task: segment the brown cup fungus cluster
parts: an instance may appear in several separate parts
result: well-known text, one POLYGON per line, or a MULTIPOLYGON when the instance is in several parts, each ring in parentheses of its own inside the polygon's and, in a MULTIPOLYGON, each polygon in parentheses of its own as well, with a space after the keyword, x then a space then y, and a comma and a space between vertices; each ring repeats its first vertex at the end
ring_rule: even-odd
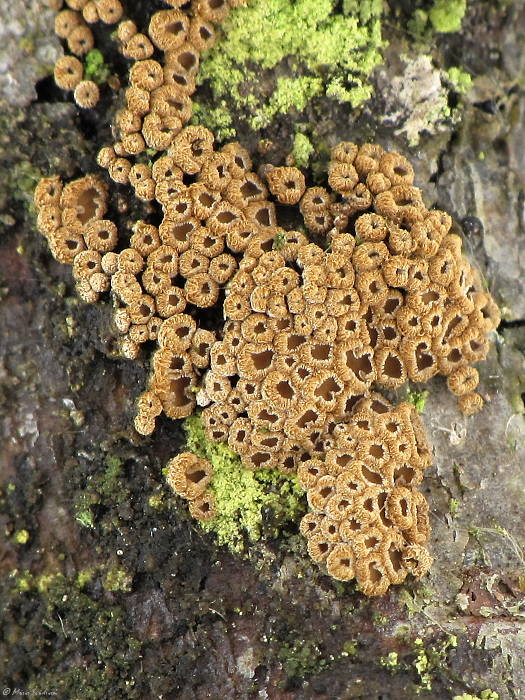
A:
POLYGON ((90 26, 100 22, 109 25, 116 23, 122 18, 123 8, 119 0, 65 0, 66 8, 62 9, 62 0, 52 0, 51 4, 56 9, 60 9, 55 19, 55 33, 66 42, 68 50, 74 55, 67 55, 58 59, 54 68, 54 76, 57 86, 65 90, 73 91, 75 103, 80 107, 88 109, 94 107, 99 102, 100 92, 97 83, 92 80, 84 80, 84 67, 81 58, 94 48, 95 44, 94 36, 90 26))
POLYGON ((302 462, 298 469, 298 481, 306 491, 310 511, 302 519, 300 529, 308 541, 308 551, 313 560, 324 565, 328 573, 336 579, 346 581, 355 577, 361 591, 367 595, 381 595, 393 584, 401 583, 409 572, 419 577, 427 572, 432 560, 424 545, 430 531, 427 502, 416 487, 422 481, 424 469, 431 464, 430 450, 421 424, 413 407, 405 402, 393 408, 382 396, 373 394, 355 403, 351 422, 337 424, 333 431, 332 445, 323 456, 302 462))
POLYGON ((94 302, 98 300, 100 293, 108 291, 110 287, 110 267, 108 263, 112 258, 110 252, 117 244, 118 237, 116 225, 112 221, 102 218, 107 210, 108 189, 106 184, 99 176, 89 175, 64 185, 59 176, 41 179, 35 190, 34 200, 37 211, 37 225, 48 241, 52 254, 59 262, 72 264, 78 294, 85 302, 94 302))
POLYGON ((232 7, 243 5, 245 0, 193 0, 187 9, 178 9, 186 3, 173 0, 171 9, 158 11, 151 17, 147 35, 138 32, 135 23, 129 20, 122 21, 117 27, 117 36, 122 53, 134 61, 129 73, 129 84, 124 93, 125 107, 118 112, 115 123, 117 138, 114 144, 101 150, 98 161, 116 182, 131 184, 137 197, 144 201, 165 199, 182 173, 179 168, 171 174, 160 173, 160 181, 169 179, 173 182, 159 182, 159 173, 152 167, 143 163, 136 163, 135 158, 149 148, 158 151, 166 151, 169 157, 182 157, 185 174, 196 174, 210 153, 211 143, 209 138, 194 138, 188 135, 176 139, 192 116, 191 96, 196 90, 195 79, 199 65, 201 51, 211 48, 216 40, 216 25, 224 20, 232 7))
MULTIPOLYGON (((124 55, 135 60, 125 94, 126 107, 117 114, 115 126, 120 140, 99 152, 98 160, 115 182, 131 184, 138 199, 152 202, 161 213, 160 222, 135 221, 131 238, 123 242, 107 214, 107 184, 93 174, 65 185, 58 176, 42 179, 35 192, 39 226, 57 260, 71 264, 80 297, 94 303, 104 291, 112 293, 123 356, 136 359, 144 342, 156 342, 148 388, 139 398, 134 427, 144 436, 153 433, 156 417, 185 418, 199 406, 208 439, 227 443, 249 469, 271 468, 297 474, 311 508, 300 524, 311 557, 336 579, 356 579, 365 595, 379 595, 410 573, 421 577, 432 561, 424 545, 429 533, 428 505, 417 487, 432 459, 422 425, 409 404, 394 407, 376 392, 443 375, 467 416, 482 408, 475 363, 485 358, 489 347, 487 334, 499 324, 498 308, 461 251, 461 239, 451 232, 451 219, 445 212, 426 209, 408 160, 375 144, 341 143, 332 150, 327 187, 306 187, 305 175, 297 168, 265 166, 255 175, 248 152, 235 142, 216 150, 212 133, 201 126, 183 126, 189 120, 199 54, 215 40, 215 26, 238 1, 198 0, 186 11, 174 0, 171 9, 154 14, 146 37, 127 19, 116 30, 124 55), (277 226, 274 201, 299 210, 305 228, 286 232, 277 226), (213 332, 199 327, 200 310, 213 307, 224 317, 224 326, 213 332), (134 160, 148 146, 162 153, 148 165, 134 160), (155 49, 163 53, 163 63, 151 59, 155 49)), ((213 495, 207 488, 213 476, 210 463, 186 452, 169 461, 168 482, 188 502, 193 517, 209 520, 216 513, 213 495)), ((73 14, 95 4, 70 1, 73 14)))
POLYGON ((214 496, 207 488, 212 476, 212 467, 210 462, 189 452, 184 452, 171 459, 167 465, 168 472, 167 480, 174 492, 189 501, 189 512, 195 518, 201 520, 208 520, 214 517, 216 513, 214 496))

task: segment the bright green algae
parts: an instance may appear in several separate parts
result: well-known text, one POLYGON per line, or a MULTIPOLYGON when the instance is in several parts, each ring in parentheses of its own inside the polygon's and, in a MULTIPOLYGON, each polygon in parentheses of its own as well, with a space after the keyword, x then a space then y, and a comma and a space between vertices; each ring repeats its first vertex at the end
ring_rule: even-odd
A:
POLYGON ((256 471, 247 470, 243 465, 239 456, 229 449, 226 444, 211 442, 205 435, 201 418, 196 414, 185 419, 184 425, 187 435, 187 448, 192 452, 209 460, 214 468, 210 486, 216 500, 217 515, 209 521, 199 521, 204 530, 215 533, 218 543, 236 552, 242 551, 246 540, 254 542, 260 538, 262 533, 264 514, 270 510, 273 512, 273 520, 277 523, 295 522, 305 509, 303 490, 298 486, 296 475, 286 475, 276 470, 263 469, 256 471))
MULTIPOLYGON (((343 13, 334 11, 336 0, 254 0, 246 7, 233 10, 223 26, 225 35, 202 61, 199 82, 209 81, 214 95, 212 116, 214 122, 229 126, 227 105, 222 101, 229 96, 245 116, 251 128, 257 129, 268 125, 275 115, 287 113, 293 109, 303 110, 312 98, 326 94, 357 108, 373 94, 369 79, 372 71, 381 61, 382 38, 380 21, 382 9, 382 0, 344 0, 343 13), (275 69, 277 77, 274 83, 261 87, 261 69, 275 69), (217 108, 225 114, 217 114, 217 108)), ((205 124, 209 109, 203 107, 201 113, 196 113, 196 120, 205 124)))

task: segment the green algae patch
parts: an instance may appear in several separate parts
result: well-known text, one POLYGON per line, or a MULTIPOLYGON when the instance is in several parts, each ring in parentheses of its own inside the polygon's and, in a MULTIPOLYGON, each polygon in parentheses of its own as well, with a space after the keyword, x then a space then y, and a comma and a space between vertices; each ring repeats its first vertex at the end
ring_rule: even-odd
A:
POLYGON ((416 655, 413 665, 418 674, 419 678, 418 686, 420 691, 431 691, 434 679, 441 668, 449 666, 449 655, 451 651, 457 647, 458 641, 455 635, 449 634, 444 639, 426 647, 422 639, 417 637, 414 641, 414 648, 416 655))
POLYGON ((26 529, 23 529, 16 531, 13 537, 13 541, 17 544, 23 545, 28 543, 27 542, 29 541, 30 537, 29 533, 26 529))
POLYGON ((428 390, 419 391, 415 391, 408 390, 406 400, 413 405, 417 413, 419 414, 424 412, 425 407, 429 394, 428 390))
POLYGON ((304 110, 310 100, 317 95, 321 94, 323 90, 323 83, 322 79, 308 76, 296 77, 298 78, 286 77, 281 77, 277 79, 276 87, 269 100, 266 105, 260 107, 255 115, 249 120, 250 126, 254 129, 262 128, 268 125, 276 114, 284 114, 289 112, 293 109, 300 111, 304 110))
POLYGON ((499 700, 499 694, 489 689, 481 691, 479 695, 473 695, 469 693, 454 696, 452 700, 499 700))
POLYGON ((84 62, 84 73, 85 79, 93 81, 99 84, 105 83, 111 73, 110 69, 105 62, 103 55, 99 49, 94 48, 86 54, 84 62))
POLYGON ((309 167, 308 166, 311 156, 314 151, 314 147, 309 138, 304 133, 297 132, 294 137, 292 152, 292 156, 296 167, 303 168, 309 167))
POLYGON ((233 10, 223 26, 225 37, 202 59, 199 82, 209 81, 214 95, 213 105, 221 104, 222 99, 231 98, 253 129, 264 127, 277 115, 303 109, 315 96, 328 95, 357 108, 372 95, 370 76, 373 70, 381 61, 380 51, 383 46, 380 21, 382 10, 382 0, 345 0, 343 12, 334 10, 339 3, 334 0, 254 0, 247 7, 233 10), (275 69, 278 77, 265 79, 261 75, 261 69, 275 69))
POLYGON ((429 18, 434 30, 441 33, 449 33, 461 30, 461 24, 466 12, 467 5, 466 0, 436 0, 429 11, 429 18))
POLYGON ((225 141, 234 137, 236 132, 233 126, 233 120, 228 108, 226 100, 219 100, 211 105, 193 102, 193 112, 191 124, 205 126, 212 131, 217 139, 221 141, 225 141))
MULTIPOLYGON (((421 37, 425 34, 440 33, 451 33, 460 31, 461 27, 467 8, 467 4, 466 0, 435 0, 430 8, 416 7, 408 26, 409 31, 416 36, 421 37)), ((424 5, 426 4, 418 1, 417 5, 424 5)))
POLYGON ((210 486, 216 500, 217 515, 209 521, 198 521, 205 531, 214 533, 219 544, 227 546, 233 552, 243 552, 246 542, 254 542, 260 539, 264 529, 266 535, 266 516, 271 513, 271 520, 275 525, 267 534, 275 536, 282 525, 290 521, 296 521, 305 510, 303 490, 298 486, 295 475, 285 475, 275 470, 266 470, 250 471, 243 466, 240 457, 231 450, 225 444, 212 442, 206 438, 201 418, 197 414, 185 419, 184 425, 187 435, 187 448, 192 452, 210 461, 213 467, 213 473, 210 486))
POLYGON ((380 657, 379 661, 380 665, 381 665, 393 671, 397 668, 399 664, 399 660, 398 653, 392 650, 388 655, 384 657, 380 657))
POLYGON ((462 95, 466 94, 472 86, 472 78, 470 74, 457 66, 452 66, 447 70, 448 80, 453 89, 459 94, 462 95))

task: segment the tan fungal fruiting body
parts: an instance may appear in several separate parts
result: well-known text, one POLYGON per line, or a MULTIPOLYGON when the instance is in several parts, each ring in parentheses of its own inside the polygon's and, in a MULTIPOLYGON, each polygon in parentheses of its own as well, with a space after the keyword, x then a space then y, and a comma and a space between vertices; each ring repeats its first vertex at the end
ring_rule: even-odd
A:
POLYGON ((74 89, 74 100, 79 107, 88 109, 94 107, 98 102, 100 94, 98 86, 95 82, 89 80, 85 80, 79 82, 74 89))
MULTIPOLYGON (((93 246, 93 252, 101 248, 101 233, 104 227, 101 223, 107 208, 107 187, 103 180, 92 174, 64 186, 59 177, 44 178, 39 183, 35 191, 34 199, 37 210, 37 223, 40 230, 47 239, 54 257, 61 262, 73 264, 79 255, 86 251, 87 246, 85 234, 93 242, 95 238, 95 230, 98 226, 97 248, 93 246)), ((109 245, 116 245, 116 230, 113 223, 108 221, 108 238, 104 250, 110 250, 109 245)), ((94 290, 88 291, 88 287, 84 283, 81 287, 84 291, 83 298, 88 297, 89 301, 97 301, 98 293, 94 290)), ((86 281, 93 274, 100 271, 99 263, 93 262, 93 266, 88 268, 83 276, 86 281)), ((79 258, 77 264, 78 269, 82 258, 79 258)))
POLYGON ((176 493, 189 501, 189 509, 192 516, 201 520, 207 520, 215 516, 215 500, 212 493, 207 489, 212 473, 212 467, 209 461, 198 457, 192 453, 184 452, 169 461, 167 465, 168 472, 167 479, 168 483, 176 493))
MULTIPOLYGON (((130 84, 125 93, 126 108, 116 118, 121 140, 112 145, 115 150, 128 164, 121 161, 117 164, 103 155, 99 159, 99 164, 108 169, 111 178, 120 184, 128 183, 129 169, 134 163, 127 158, 140 155, 148 148, 163 151, 171 147, 176 136, 192 116, 191 94, 195 91, 195 76, 199 63, 199 53, 213 46, 216 34, 215 25, 225 19, 231 6, 226 0, 203 0, 192 4, 190 8, 178 9, 184 3, 173 1, 169 3, 174 8, 156 12, 150 19, 147 35, 138 31, 136 24, 127 18, 119 22, 116 33, 121 51, 125 57, 134 61, 130 69, 129 80, 130 84), (156 46, 163 58, 159 61, 152 58, 156 46)), ((115 22, 121 19, 122 9, 118 0, 101 0, 83 5, 84 21, 78 11, 66 16, 58 23, 57 33, 69 41, 70 33, 89 28, 82 22, 115 22)), ((208 152, 186 142, 186 148, 179 156, 186 164, 186 171, 191 175, 196 158, 199 171, 208 152)), ((150 201, 154 195, 154 185, 149 178, 133 185, 139 199, 150 201)), ((62 83, 73 82, 73 78, 62 78, 62 83)), ((237 2, 234 6, 241 6, 244 2, 237 2)))
POLYGON ((56 61, 54 69, 54 79, 58 87, 68 90, 74 90, 83 78, 83 66, 80 60, 73 56, 63 56, 56 61))
MULTIPOLYGON (((120 242, 116 225, 107 218, 107 184, 93 174, 64 185, 59 177, 43 178, 34 191, 38 225, 57 260, 71 264, 78 294, 88 304, 110 291, 122 356, 135 360, 145 342, 155 343, 148 386, 138 399, 135 427, 139 434, 150 435, 161 412, 173 419, 187 417, 200 405, 207 438, 229 444, 248 469, 272 468, 297 474, 311 508, 300 524, 310 556, 338 580, 356 579, 365 595, 379 595, 411 573, 422 577, 432 562, 425 546, 429 531, 427 502, 417 488, 432 459, 422 426, 413 409, 405 403, 393 408, 376 390, 400 388, 408 379, 423 383, 438 373, 445 376, 462 412, 469 416, 482 408, 483 398, 475 391, 480 377, 472 366, 488 353, 487 334, 499 324, 498 308, 461 252, 461 239, 450 231, 452 222, 447 213, 426 208, 407 159, 376 144, 341 143, 332 149, 326 187, 306 187, 305 177, 298 168, 263 166, 256 175, 248 152, 235 142, 218 149, 209 129, 188 125, 200 52, 214 44, 216 26, 239 1, 195 0, 188 9, 180 0, 170 0, 171 9, 153 14, 146 37, 128 18, 119 22, 116 35, 123 54, 132 60, 124 102, 114 121, 115 143, 101 149, 97 160, 115 183, 131 185, 137 198, 157 212, 156 225, 139 219, 133 226, 130 240, 120 242), (277 226, 275 203, 298 207, 306 232, 283 230, 277 226), (200 310, 216 306, 224 298, 216 316, 225 322, 216 333, 199 327, 200 310), (148 147, 161 152, 146 162, 136 158, 148 147)), ((168 483, 188 501, 191 515, 204 520, 215 516, 210 464, 188 452, 170 460, 168 483)), ((71 0, 70 8, 57 15, 57 33, 81 52, 89 42, 87 22, 118 22, 123 11, 118 0, 71 0)), ((98 100, 98 86, 84 79, 81 61, 64 56, 55 67, 56 84, 74 91, 78 106, 91 107, 98 100)))
POLYGON ((266 176, 270 191, 277 199, 281 203, 292 205, 297 204, 303 195, 305 190, 305 179, 303 173, 298 169, 294 167, 281 167, 271 169, 266 176))
POLYGON ((360 588, 366 595, 382 595, 392 583, 401 583, 416 567, 420 576, 427 572, 432 560, 423 546, 430 530, 427 504, 417 487, 429 462, 429 449, 414 409, 408 403, 393 407, 380 396, 372 395, 357 402, 347 423, 340 423, 334 431, 332 445, 320 459, 312 459, 302 462, 298 469, 299 482, 306 491, 311 510, 303 519, 300 530, 308 538, 308 549, 313 559, 324 563, 329 574, 343 582, 356 577, 360 588))
MULTIPOLYGON (((94 24, 100 21, 106 24, 113 24, 121 19, 123 12, 123 8, 119 0, 69 0, 68 8, 59 12, 55 19, 55 33, 65 41, 70 52, 81 58, 95 47, 94 35, 88 24, 94 24)), ((56 84, 62 89, 75 91, 74 96, 75 101, 78 106, 86 109, 94 107, 98 103, 100 95, 98 85, 92 81, 82 81, 83 75, 83 64, 73 56, 65 56, 58 59, 54 69, 54 76, 56 84)))

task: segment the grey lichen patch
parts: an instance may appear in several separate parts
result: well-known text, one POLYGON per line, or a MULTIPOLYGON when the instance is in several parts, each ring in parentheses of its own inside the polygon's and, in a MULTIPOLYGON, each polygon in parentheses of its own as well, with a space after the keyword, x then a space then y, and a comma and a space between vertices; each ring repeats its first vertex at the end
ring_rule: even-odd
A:
POLYGON ((9 2, 9 11, 2 9, 2 20, 0 24, 0 102, 10 106, 26 106, 36 98, 35 84, 38 79, 51 72, 54 63, 61 53, 59 41, 53 32, 54 11, 39 0, 27 0, 23 2, 9 2))
POLYGON ((432 135, 446 130, 461 117, 461 109, 450 107, 449 98, 451 90, 462 95, 468 88, 468 75, 458 69, 450 74, 435 66, 431 54, 416 54, 402 56, 403 66, 401 73, 384 85, 384 94, 387 104, 387 109, 382 119, 383 123, 396 128, 395 133, 405 135, 409 145, 415 148, 420 142, 422 134, 432 135))
POLYGON ((490 74, 476 76, 466 97, 461 120, 456 127, 457 138, 448 150, 445 168, 438 181, 439 193, 445 207, 463 216, 474 216, 481 222, 475 230, 467 229, 465 239, 467 254, 486 259, 487 265, 484 275, 488 289, 493 293, 506 320, 525 319, 525 276, 522 271, 525 258, 525 238, 523 234, 523 174, 525 166, 522 145, 525 134, 525 101, 516 98, 515 90, 522 80, 523 66, 508 60, 505 72, 500 73, 496 81, 490 74))
POLYGON ((469 674, 475 687, 486 687, 487 685, 502 698, 515 697, 522 698, 522 692, 525 687, 525 630, 522 622, 489 621, 481 625, 475 641, 476 648, 487 652, 494 652, 491 667, 482 673, 473 668, 469 674))

